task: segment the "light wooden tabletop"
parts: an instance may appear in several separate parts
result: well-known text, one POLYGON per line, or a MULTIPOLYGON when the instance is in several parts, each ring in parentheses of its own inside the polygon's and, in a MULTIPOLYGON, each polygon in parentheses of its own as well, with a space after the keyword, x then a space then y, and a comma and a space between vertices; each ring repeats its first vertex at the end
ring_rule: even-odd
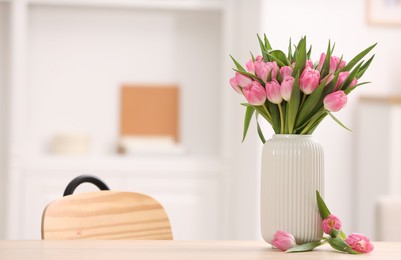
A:
POLYGON ((2 240, 0 243, 0 260, 6 260, 33 259, 37 260, 46 259, 52 260, 59 259, 108 259, 112 260, 117 259, 170 259, 174 260, 187 259, 191 260, 238 259, 254 260, 259 259, 267 260, 274 259, 278 260, 283 259, 311 260, 350 259, 357 260, 368 259, 380 260, 389 259, 401 259, 401 243, 376 242, 374 251, 369 254, 356 256, 342 253, 325 246, 319 248, 312 252, 296 253, 284 253, 276 249, 272 249, 271 246, 262 241, 164 241, 112 240, 70 240, 66 241, 44 240, 29 241, 11 240, 2 240))

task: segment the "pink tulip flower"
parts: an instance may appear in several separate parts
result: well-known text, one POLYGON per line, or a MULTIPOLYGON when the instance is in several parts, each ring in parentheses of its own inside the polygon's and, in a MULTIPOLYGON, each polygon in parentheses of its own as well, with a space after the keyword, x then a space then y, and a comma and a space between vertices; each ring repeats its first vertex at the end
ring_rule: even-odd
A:
MULTIPOLYGON (((347 72, 340 72, 339 75, 338 80, 336 86, 336 90, 345 82, 348 77, 350 73, 346 71, 347 72)), ((358 82, 356 78, 355 77, 349 86, 350 87, 355 86, 357 83, 358 82)))
MULTIPOLYGON (((331 56, 330 59, 329 69, 329 73, 334 73, 337 69, 339 70, 346 66, 346 62, 343 60, 342 59, 340 63, 340 58, 336 56, 331 56)), ((325 52, 324 54, 323 52, 320 57, 317 69, 320 73, 323 67, 326 56, 325 52)))
POLYGON ((266 64, 263 60, 259 61, 255 61, 254 65, 255 69, 256 76, 260 78, 263 82, 265 82, 267 81, 268 73, 268 68, 266 64))
POLYGON ((262 81, 266 83, 269 73, 271 73, 271 77, 273 79, 271 80, 276 79, 278 71, 278 66, 276 62, 269 62, 265 63, 264 61, 256 61, 254 64, 255 68, 256 76, 260 78, 262 81))
POLYGON ((334 79, 334 75, 332 74, 330 74, 328 75, 319 82, 319 84, 323 82, 325 80, 326 80, 327 77, 328 79, 325 85, 326 86, 334 79))
POLYGON ((281 84, 281 88, 280 89, 282 98, 286 101, 288 102, 290 100, 293 87, 294 81, 296 80, 292 77, 290 76, 286 76, 288 77, 285 77, 281 84))
POLYGON ((373 244, 370 241, 367 237, 361 234, 353 233, 346 238, 345 242, 354 250, 361 253, 367 253, 371 252, 374 248, 373 244))
POLYGON ((274 235, 273 239, 271 242, 272 245, 283 251, 285 251, 297 245, 295 240, 294 236, 286 232, 282 231, 277 231, 274 235))
POLYGON ((243 88, 244 87, 252 83, 253 80, 249 77, 242 74, 238 72, 236 72, 235 77, 236 80, 238 85, 243 88))
POLYGON ((256 81, 252 81, 252 83, 242 88, 243 93, 245 97, 249 104, 256 106, 259 106, 264 104, 266 100, 266 91, 264 87, 258 82, 256 81))
POLYGON ((272 62, 268 62, 267 64, 271 72, 271 76, 272 80, 275 80, 277 77, 277 73, 278 75, 279 68, 276 62, 274 61, 272 62))
POLYGON ((323 220, 322 225, 324 233, 329 234, 330 234, 331 229, 336 229, 337 231, 341 229, 342 225, 342 224, 339 218, 334 215, 332 215, 330 214, 327 218, 323 220))
POLYGON ((336 56, 331 56, 330 59, 329 73, 333 73, 338 70, 342 69, 344 66, 345 68, 346 62, 344 61, 342 59, 340 63, 340 58, 336 56))
POLYGON ((332 112, 336 112, 340 110, 346 105, 347 101, 347 95, 341 90, 334 92, 326 96, 323 101, 325 109, 332 112))
POLYGON ((329 73, 334 73, 337 69, 338 64, 339 60, 338 57, 332 56, 330 58, 329 73))
POLYGON ((358 81, 355 77, 349 86, 350 87, 351 87, 355 86, 358 82, 358 81))
POLYGON ((237 93, 242 94, 242 92, 241 88, 238 84, 236 78, 237 77, 232 77, 234 78, 231 78, 229 82, 230 82, 230 84, 237 93))
POLYGON ((256 73, 255 72, 255 69, 254 62, 251 58, 251 60, 249 60, 246 64, 247 71, 252 74, 256 73))
POLYGON ((313 69, 314 69, 314 65, 312 60, 308 60, 307 59, 306 64, 305 66, 310 68, 313 69))
POLYGON ((281 87, 279 83, 275 80, 273 80, 271 81, 266 83, 266 93, 267 99, 271 102, 275 104, 279 104, 281 103, 283 99, 281 95, 281 87))
POLYGON ((339 71, 340 70, 346 66, 346 61, 342 60, 341 61, 338 67, 339 71))
POLYGON ((284 66, 280 68, 280 73, 281 77, 283 80, 287 77, 291 76, 293 71, 293 68, 290 66, 284 66))
POLYGON ((348 77, 350 73, 347 71, 345 72, 340 72, 339 74, 337 83, 335 89, 337 90, 344 82, 348 77))
POLYGON ((323 52, 320 57, 317 69, 320 73, 323 67, 326 56, 325 52, 324 54, 323 52))
POLYGON ((318 87, 320 79, 320 74, 318 70, 315 70, 308 67, 306 67, 303 72, 300 79, 300 88, 303 93, 307 95, 310 94, 318 87))

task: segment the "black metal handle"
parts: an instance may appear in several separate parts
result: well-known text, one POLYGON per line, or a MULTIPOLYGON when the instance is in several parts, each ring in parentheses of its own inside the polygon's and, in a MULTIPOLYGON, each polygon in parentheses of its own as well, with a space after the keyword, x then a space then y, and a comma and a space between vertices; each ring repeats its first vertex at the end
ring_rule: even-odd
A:
POLYGON ((83 183, 91 183, 95 185, 101 190, 110 190, 108 186, 99 178, 95 176, 91 175, 80 175, 72 180, 67 186, 64 192, 63 196, 71 195, 78 186, 83 183))

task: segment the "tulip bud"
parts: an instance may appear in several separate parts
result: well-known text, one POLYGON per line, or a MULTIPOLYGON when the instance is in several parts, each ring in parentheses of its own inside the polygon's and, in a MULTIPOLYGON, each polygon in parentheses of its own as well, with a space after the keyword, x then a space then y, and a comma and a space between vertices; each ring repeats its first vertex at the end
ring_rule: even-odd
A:
POLYGON ((320 73, 323 67, 326 56, 325 53, 322 53, 320 57, 320 58, 317 69, 320 73))
POLYGON ((307 60, 305 66, 306 67, 310 67, 308 68, 314 69, 314 65, 312 60, 307 60))
POLYGON ((264 58, 260 55, 258 55, 255 59, 255 61, 262 61, 263 59, 264 58))
POLYGON ((370 241, 367 237, 361 234, 353 233, 346 238, 345 242, 354 250, 361 253, 367 253, 371 252, 374 248, 373 244, 370 241))
POLYGON ((307 95, 311 94, 314 90, 318 87, 320 79, 320 74, 318 70, 311 69, 308 67, 306 67, 303 72, 300 79, 299 84, 300 82, 300 88, 303 93, 307 95))
POLYGON ((280 74, 282 79, 284 80, 286 77, 291 76, 292 76, 293 68, 290 66, 284 66, 280 68, 280 74))
POLYGON ((256 73, 255 72, 255 69, 253 60, 251 60, 253 59, 249 60, 246 64, 247 71, 252 74, 256 73))
POLYGON ((335 89, 337 90, 345 81, 348 77, 350 73, 347 71, 345 72, 340 72, 339 74, 337 83, 335 89))
POLYGON ((289 76, 285 78, 284 79, 281 84, 281 88, 280 89, 282 98, 286 101, 288 102, 290 100, 293 87, 294 82, 295 80, 293 77, 289 76))
POLYGON ((279 104, 281 103, 283 99, 281 95, 281 87, 279 83, 275 80, 273 80, 271 81, 266 83, 266 93, 267 99, 271 102, 275 104, 279 104))
POLYGON ((328 79, 325 85, 326 86, 334 79, 334 75, 332 74, 327 75, 325 78, 324 78, 321 80, 319 84, 321 83, 328 78, 328 79))
POLYGON ((355 86, 358 82, 358 81, 355 77, 349 86, 350 87, 351 87, 355 86))
POLYGON ((343 60, 342 59, 338 67, 339 71, 340 70, 346 66, 346 62, 343 60))
POLYGON ((286 232, 281 231, 277 231, 274 235, 273 239, 271 242, 272 245, 283 251, 285 251, 297 245, 295 240, 294 236, 286 232))
POLYGON ((330 64, 329 73, 333 73, 337 70, 339 70, 346 66, 346 62, 344 61, 342 59, 340 63, 340 58, 336 56, 332 56, 331 58, 330 56, 330 64))
POLYGON ((276 62, 269 62, 265 63, 264 61, 256 61, 254 64, 255 68, 256 76, 260 78, 262 81, 266 83, 269 73, 271 74, 271 80, 276 79, 278 71, 278 66, 276 62))
POLYGON ((266 64, 263 60, 259 61, 256 61, 254 64, 256 76, 259 78, 264 82, 268 81, 267 80, 268 74, 268 68, 266 64))
POLYGON ((252 83, 252 79, 249 77, 242 74, 238 72, 236 72, 235 77, 236 80, 238 85, 241 87, 244 87, 252 83))
POLYGON ((337 231, 341 229, 342 225, 342 224, 339 218, 335 216, 330 214, 328 217, 323 220, 322 225, 324 233, 329 234, 330 234, 331 230, 332 229, 336 229, 337 231))
POLYGON ((279 68, 276 62, 274 61, 272 62, 268 62, 267 64, 270 69, 271 75, 271 79, 274 80, 277 78, 277 73, 278 75, 279 68))
POLYGON ((230 84, 235 91, 240 94, 242 94, 241 88, 240 87, 237 82, 236 77, 232 77, 234 78, 231 78, 229 82, 230 82, 230 84))
POLYGON ((325 109, 332 112, 336 112, 340 110, 346 105, 347 101, 347 95, 341 90, 334 92, 326 96, 323 101, 325 109))
POLYGON ((258 82, 256 81, 252 81, 251 83, 244 87, 242 89, 244 95, 249 104, 257 106, 263 105, 265 103, 266 99, 266 91, 264 87, 258 82))

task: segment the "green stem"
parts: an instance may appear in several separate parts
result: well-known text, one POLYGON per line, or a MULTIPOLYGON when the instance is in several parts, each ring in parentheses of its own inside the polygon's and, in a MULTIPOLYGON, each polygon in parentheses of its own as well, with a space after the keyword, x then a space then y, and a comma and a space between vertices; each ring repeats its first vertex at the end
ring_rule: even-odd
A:
POLYGON ((280 133, 283 134, 284 132, 284 122, 283 113, 282 109, 281 104, 277 104, 279 109, 280 119, 281 124, 280 125, 280 133))
POLYGON ((310 130, 315 130, 313 129, 317 127, 316 122, 318 122, 322 117, 326 116, 327 113, 326 110, 323 110, 315 114, 301 132, 300 134, 311 134, 310 130))
POLYGON ((301 109, 304 103, 306 98, 306 94, 303 94, 302 100, 300 105, 299 110, 301 109))
POLYGON ((266 107, 266 106, 264 103, 262 106, 267 115, 270 119, 271 120, 272 119, 271 115, 266 107))

